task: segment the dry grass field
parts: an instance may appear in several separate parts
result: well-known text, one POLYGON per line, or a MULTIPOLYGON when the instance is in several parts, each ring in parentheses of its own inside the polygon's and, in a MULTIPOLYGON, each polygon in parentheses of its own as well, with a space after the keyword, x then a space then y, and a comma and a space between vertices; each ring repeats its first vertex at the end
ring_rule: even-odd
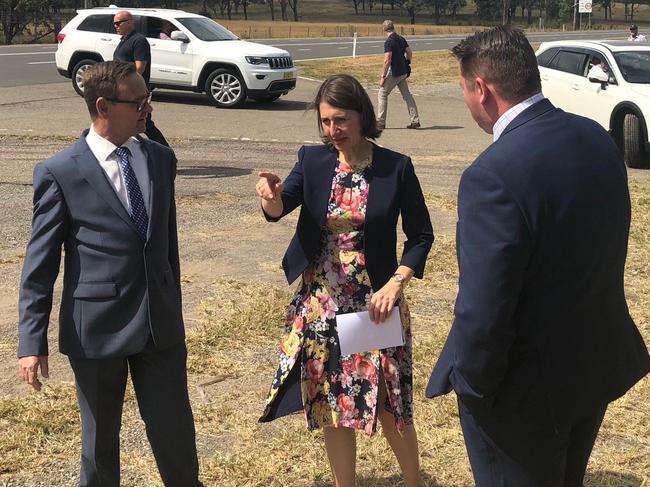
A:
MULTIPOLYGON (((330 73, 345 73, 355 76, 364 86, 378 84, 384 55, 372 55, 370 56, 362 56, 333 59, 321 61, 297 61, 296 65, 301 69, 301 75, 315 79, 323 79, 330 73)), ((412 74, 409 78, 409 85, 424 86, 441 83, 454 82, 458 80, 458 63, 448 51, 438 51, 434 52, 414 52, 412 67, 412 74)))
MULTIPOLYGON (((298 486, 324 487, 332 484, 320 433, 307 433, 300 415, 263 425, 256 423, 274 368, 284 309, 291 291, 265 283, 227 280, 215 284, 200 304, 200 322, 188 335, 190 381, 198 384, 199 395, 194 394, 194 408, 199 443, 202 478, 208 486, 231 487, 251 486, 268 487, 298 486)), ((407 291, 413 309, 416 406, 416 421, 421 449, 423 478, 427 487, 457 487, 473 485, 452 396, 432 401, 424 399, 423 392, 430 371, 451 323, 457 276, 453 235, 438 235, 426 267, 426 280, 413 282, 407 291)), ((28 483, 29 475, 74 468, 79 449, 78 413, 72 384, 64 383, 27 397, 0 400, 0 485, 9 486, 43 485, 28 483)), ((610 406, 590 464, 586 485, 590 487, 641 487, 650 483, 650 381, 646 379, 623 398, 610 406)), ((633 218, 626 278, 631 311, 646 340, 650 342, 650 186, 647 179, 638 181, 631 177, 633 218)), ((367 487, 389 487, 401 485, 397 465, 380 433, 371 438, 358 434, 358 461, 359 485, 367 487)), ((123 470, 140 472, 137 480, 124 479, 124 486, 144 485, 160 486, 152 456, 131 449, 122 458, 123 470)), ((448 194, 426 192, 427 203, 435 211, 455 213, 454 197, 448 194)), ((139 420, 133 394, 128 392, 123 423, 131 429, 139 420)), ((421 158, 416 164, 432 163, 421 158)), ((142 439, 143 451, 149 451, 142 439)))

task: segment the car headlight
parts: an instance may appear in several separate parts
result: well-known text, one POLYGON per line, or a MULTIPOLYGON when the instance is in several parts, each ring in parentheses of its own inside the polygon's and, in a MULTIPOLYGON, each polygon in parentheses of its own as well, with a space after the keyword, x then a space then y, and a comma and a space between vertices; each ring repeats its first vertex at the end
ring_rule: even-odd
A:
POLYGON ((256 56, 246 56, 245 58, 248 63, 255 65, 268 65, 268 58, 264 57, 256 56))

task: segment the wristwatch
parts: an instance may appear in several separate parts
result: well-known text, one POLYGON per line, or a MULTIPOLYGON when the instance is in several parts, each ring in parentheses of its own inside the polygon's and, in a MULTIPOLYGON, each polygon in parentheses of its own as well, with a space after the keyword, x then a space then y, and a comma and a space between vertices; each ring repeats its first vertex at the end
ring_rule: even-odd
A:
POLYGON ((399 273, 395 273, 392 275, 392 279, 396 282, 400 284, 400 286, 404 286, 405 276, 399 273))

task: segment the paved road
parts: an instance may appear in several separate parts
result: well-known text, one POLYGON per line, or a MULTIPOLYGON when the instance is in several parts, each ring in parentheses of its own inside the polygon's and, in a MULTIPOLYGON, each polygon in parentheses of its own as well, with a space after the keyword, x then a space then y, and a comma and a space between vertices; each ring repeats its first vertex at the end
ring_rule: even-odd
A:
MULTIPOLYGON (((55 45, 43 45, 0 46, 0 63, 3 67, 0 77, 0 87, 7 87, 61 82, 63 78, 56 71, 54 59, 55 45)), ((330 39, 262 40, 258 42, 282 48, 290 52, 295 60, 319 59, 352 56, 353 42, 349 37, 339 39, 330 39)), ((529 36, 531 42, 562 39, 623 39, 628 35, 628 31, 590 31, 592 32, 536 33, 529 36)), ((449 35, 447 36, 408 36, 409 43, 415 51, 445 50, 456 44, 465 35, 449 35)), ((384 38, 364 38, 357 40, 357 55, 377 54, 382 52, 384 38)))

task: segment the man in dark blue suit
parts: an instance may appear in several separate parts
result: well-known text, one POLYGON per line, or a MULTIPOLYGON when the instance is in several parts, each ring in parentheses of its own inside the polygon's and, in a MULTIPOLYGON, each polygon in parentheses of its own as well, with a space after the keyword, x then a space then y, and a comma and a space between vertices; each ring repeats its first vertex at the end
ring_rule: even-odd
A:
POLYGON ((187 391, 186 363, 174 194, 176 159, 172 150, 157 143, 134 137, 142 132, 151 109, 151 94, 132 63, 108 62, 91 66, 84 77, 84 95, 93 124, 73 146, 37 165, 34 171, 34 204, 31 239, 27 248, 20 289, 19 367, 23 380, 38 390, 41 386, 37 371, 48 377, 48 349, 47 336, 53 288, 59 270, 62 246, 65 250, 63 288, 59 317, 59 349, 68 357, 74 372, 82 423, 81 486, 120 486, 119 435, 124 394, 129 370, 147 433, 164 485, 186 487, 199 485, 193 418, 187 391))
POLYGON ((427 397, 457 392, 460 420, 475 481, 479 487, 492 486, 538 487, 581 486, 586 466, 608 403, 621 396, 648 372, 650 365, 647 349, 629 314, 624 294, 624 272, 630 221, 630 204, 625 167, 613 140, 593 121, 563 112, 543 97, 535 55, 523 33, 518 29, 499 27, 468 37, 451 50, 460 62, 460 82, 466 104, 480 127, 494 135, 494 141, 462 175, 458 198, 457 251, 460 275, 454 323, 429 382, 427 397))

